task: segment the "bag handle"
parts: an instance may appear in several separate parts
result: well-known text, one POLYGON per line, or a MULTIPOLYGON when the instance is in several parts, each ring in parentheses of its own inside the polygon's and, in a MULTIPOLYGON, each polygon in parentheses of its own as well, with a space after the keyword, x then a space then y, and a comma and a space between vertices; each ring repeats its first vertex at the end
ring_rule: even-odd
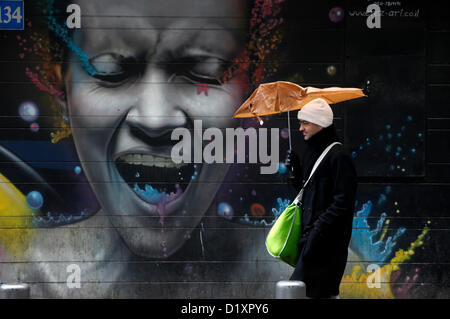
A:
POLYGON ((323 159, 332 147, 337 144, 341 144, 342 145, 343 144, 339 142, 335 142, 331 144, 322 152, 322 153, 318 159, 316 161, 313 167, 309 176, 309 177, 305 183, 297 196, 294 200, 295 205, 301 204, 301 202, 303 195, 304 189, 314 173, 317 168, 323 159))

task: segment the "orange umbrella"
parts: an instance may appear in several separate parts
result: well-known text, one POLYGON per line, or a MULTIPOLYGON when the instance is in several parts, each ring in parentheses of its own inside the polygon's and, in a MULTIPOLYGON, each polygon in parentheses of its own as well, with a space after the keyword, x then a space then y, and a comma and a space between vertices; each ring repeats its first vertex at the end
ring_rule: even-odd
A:
POLYGON ((266 83, 261 84, 243 104, 238 109, 233 116, 233 118, 239 118, 256 117, 273 114, 276 114, 293 110, 297 110, 310 101, 316 98, 322 98, 326 100, 328 104, 333 104, 348 100, 366 96, 360 88, 351 88, 331 87, 322 89, 313 87, 308 87, 304 88, 294 83, 283 81, 266 83))
MULTIPOLYGON (((322 89, 313 87, 308 87, 304 88, 294 83, 283 81, 266 83, 261 84, 243 104, 238 109, 234 114, 232 118, 241 118, 256 117, 262 123, 260 116, 288 112, 288 124, 290 128, 289 111, 301 109, 306 104, 312 100, 318 98, 322 98, 326 100, 328 104, 333 104, 348 100, 366 96, 360 88, 351 88, 331 87, 322 89)), ((290 140, 290 129, 289 131, 289 142, 290 140)))

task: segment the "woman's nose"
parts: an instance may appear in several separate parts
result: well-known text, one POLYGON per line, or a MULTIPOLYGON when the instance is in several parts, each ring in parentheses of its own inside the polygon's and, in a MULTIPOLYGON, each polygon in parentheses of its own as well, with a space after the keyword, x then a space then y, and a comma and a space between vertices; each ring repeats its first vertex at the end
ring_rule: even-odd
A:
POLYGON ((172 85, 168 80, 170 76, 162 69, 155 66, 149 66, 140 83, 136 84, 138 88, 138 93, 136 102, 127 114, 126 122, 130 127, 132 134, 142 139, 146 140, 153 145, 164 145, 171 144, 171 134, 172 130, 178 127, 187 127, 189 120, 187 114, 177 102, 176 96, 178 95, 172 91, 176 89, 176 85, 172 85))

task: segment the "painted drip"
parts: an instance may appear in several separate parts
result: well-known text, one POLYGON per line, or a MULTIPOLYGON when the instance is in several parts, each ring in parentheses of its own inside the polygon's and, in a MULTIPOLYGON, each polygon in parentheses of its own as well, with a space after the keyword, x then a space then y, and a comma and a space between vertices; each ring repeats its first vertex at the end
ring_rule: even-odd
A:
POLYGON ((160 217, 160 222, 162 226, 164 223, 164 218, 166 214, 166 204, 174 200, 180 196, 183 192, 178 184, 175 185, 176 189, 176 193, 172 192, 168 194, 164 191, 160 192, 155 188, 145 183, 145 188, 143 191, 136 182, 133 189, 135 192, 141 199, 150 204, 157 205, 157 211, 160 217))

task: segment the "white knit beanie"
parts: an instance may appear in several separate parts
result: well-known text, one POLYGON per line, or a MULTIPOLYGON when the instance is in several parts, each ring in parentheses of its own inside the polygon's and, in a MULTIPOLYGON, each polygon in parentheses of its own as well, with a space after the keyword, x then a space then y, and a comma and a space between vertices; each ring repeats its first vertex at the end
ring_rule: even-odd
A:
POLYGON ((324 99, 320 98, 316 98, 303 106, 299 111, 297 116, 299 120, 304 120, 321 126, 325 128, 329 126, 333 123, 333 111, 329 105, 324 99))

